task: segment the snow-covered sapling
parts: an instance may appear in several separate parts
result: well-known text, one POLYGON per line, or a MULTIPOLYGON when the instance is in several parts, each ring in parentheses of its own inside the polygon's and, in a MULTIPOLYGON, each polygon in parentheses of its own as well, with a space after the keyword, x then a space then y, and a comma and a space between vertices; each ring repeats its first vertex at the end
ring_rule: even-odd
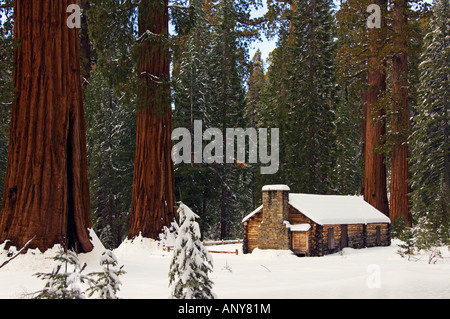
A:
POLYGON ((173 223, 172 221, 170 228, 166 226, 164 226, 162 231, 159 235, 159 243, 164 247, 173 247, 175 244, 176 239, 178 234, 179 228, 179 227, 175 220, 173 223))
POLYGON ((81 283, 89 282, 89 278, 81 273, 86 268, 86 264, 80 265, 80 264, 77 254, 71 250, 65 251, 61 248, 53 260, 59 262, 53 269, 51 273, 38 273, 34 275, 37 277, 47 281, 44 289, 34 298, 39 299, 84 299, 85 296, 80 287, 81 283))
POLYGON ((88 291, 90 297, 96 293, 99 299, 118 299, 116 294, 120 289, 121 282, 119 278, 120 275, 125 274, 125 270, 122 270, 123 266, 118 267, 118 263, 117 259, 111 250, 107 250, 102 253, 100 260, 100 265, 103 266, 103 271, 90 273, 89 276, 98 278, 95 280, 91 280, 92 286, 86 290, 88 291))
POLYGON ((208 273, 212 271, 212 258, 200 239, 201 235, 199 226, 195 219, 199 217, 188 207, 184 204, 180 202, 178 212, 180 223, 169 272, 169 284, 172 288, 170 297, 177 299, 214 299, 215 295, 212 291, 213 282, 208 278, 208 273))

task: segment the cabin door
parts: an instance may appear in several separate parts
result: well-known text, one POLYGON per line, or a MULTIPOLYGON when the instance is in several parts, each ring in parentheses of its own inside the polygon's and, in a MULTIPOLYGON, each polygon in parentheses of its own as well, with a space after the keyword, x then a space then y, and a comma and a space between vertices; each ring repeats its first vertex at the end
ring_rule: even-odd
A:
POLYGON ((309 232, 304 232, 294 231, 296 232, 292 232, 292 249, 295 254, 301 255, 305 255, 305 256, 309 255, 308 233, 309 232))
POLYGON ((348 225, 341 225, 341 249, 345 247, 348 247, 348 225))

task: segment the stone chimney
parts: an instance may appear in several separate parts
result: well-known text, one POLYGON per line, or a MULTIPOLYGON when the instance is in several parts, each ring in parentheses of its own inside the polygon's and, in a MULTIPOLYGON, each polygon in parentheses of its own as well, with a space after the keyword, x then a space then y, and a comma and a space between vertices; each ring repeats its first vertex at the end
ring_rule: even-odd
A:
POLYGON ((288 220, 288 214, 289 188, 287 185, 267 185, 262 188, 263 214, 262 223, 261 223, 258 236, 258 248, 263 249, 271 249, 286 250, 290 249, 289 231, 283 221, 288 220))

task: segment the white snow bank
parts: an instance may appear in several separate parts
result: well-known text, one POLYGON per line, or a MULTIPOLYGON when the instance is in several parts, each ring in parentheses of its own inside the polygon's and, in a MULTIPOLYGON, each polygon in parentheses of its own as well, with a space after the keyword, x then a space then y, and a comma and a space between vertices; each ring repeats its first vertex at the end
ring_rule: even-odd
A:
POLYGON ((265 249, 256 248, 252 251, 251 255, 259 258, 269 258, 274 259, 272 258, 288 257, 292 257, 297 258, 291 250, 285 250, 265 249))
POLYGON ((99 259, 100 259, 102 254, 106 249, 94 231, 94 230, 89 228, 88 231, 89 231, 89 235, 91 239, 91 243, 92 243, 94 247, 92 251, 88 253, 85 253, 79 254, 79 259, 81 263, 94 264, 98 264, 99 259))
POLYGON ((153 239, 143 237, 140 233, 139 235, 132 239, 127 239, 123 241, 119 247, 114 250, 114 252, 117 257, 127 255, 132 255, 145 253, 150 254, 161 254, 162 250, 162 245, 161 247, 160 242, 153 239))
MULTIPOLYGON (((51 269, 54 263, 52 259, 57 253, 61 249, 61 245, 56 245, 43 253, 38 249, 28 249, 27 252, 20 255, 0 269, 0 271, 6 272, 11 271, 26 272, 31 271, 38 272, 42 272, 43 269, 51 269)), ((10 247, 8 251, 4 249, 5 243, 0 244, 0 264, 9 259, 8 252, 14 253, 11 257, 17 253, 18 249, 14 246, 10 247)))
MULTIPOLYGON (((399 241, 394 240, 391 246, 359 249, 345 248, 342 252, 321 257, 297 257, 289 250, 267 250, 255 249, 252 254, 214 254, 214 267, 210 277, 214 283, 213 290, 220 299, 250 299, 357 298, 402 298, 439 298, 446 299, 450 298, 450 253, 446 246, 441 248, 443 258, 438 260, 436 264, 428 264, 428 252, 423 252, 412 261, 400 257, 397 253, 399 241)), ((120 278, 122 285, 117 295, 123 299, 142 298, 167 298, 170 293, 168 276, 171 253, 163 252, 157 241, 137 236, 134 240, 127 240, 118 248, 113 251, 126 273, 120 278)), ((53 267, 53 259, 58 247, 43 253, 31 250, 13 260, 5 267, 0 269, 0 299, 17 298, 28 298, 27 293, 35 292, 43 288, 44 282, 32 275, 37 272, 50 272, 53 267)), ((242 245, 235 244, 207 247, 216 250, 233 250, 242 245)), ((89 263, 85 273, 89 273, 93 267, 99 267, 97 259, 93 264, 89 263)), ((0 245, 0 264, 6 259, 6 253, 0 245)))

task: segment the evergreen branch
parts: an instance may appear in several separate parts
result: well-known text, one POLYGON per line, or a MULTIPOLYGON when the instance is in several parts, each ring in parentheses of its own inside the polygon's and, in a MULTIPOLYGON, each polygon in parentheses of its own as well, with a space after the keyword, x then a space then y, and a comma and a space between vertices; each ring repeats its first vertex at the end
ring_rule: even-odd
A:
POLYGON ((346 75, 341 76, 345 79, 359 78, 361 74, 365 73, 368 70, 362 69, 352 74, 346 76, 346 75))
POLYGON ((236 21, 242 24, 250 26, 260 26, 260 25, 269 21, 269 19, 265 17, 262 17, 254 19, 248 19, 244 17, 240 16, 239 15, 236 21))
POLYGON ((1 107, 5 109, 7 109, 11 108, 12 104, 12 102, 9 102, 5 103, 1 102, 0 104, 0 108, 1 107))

